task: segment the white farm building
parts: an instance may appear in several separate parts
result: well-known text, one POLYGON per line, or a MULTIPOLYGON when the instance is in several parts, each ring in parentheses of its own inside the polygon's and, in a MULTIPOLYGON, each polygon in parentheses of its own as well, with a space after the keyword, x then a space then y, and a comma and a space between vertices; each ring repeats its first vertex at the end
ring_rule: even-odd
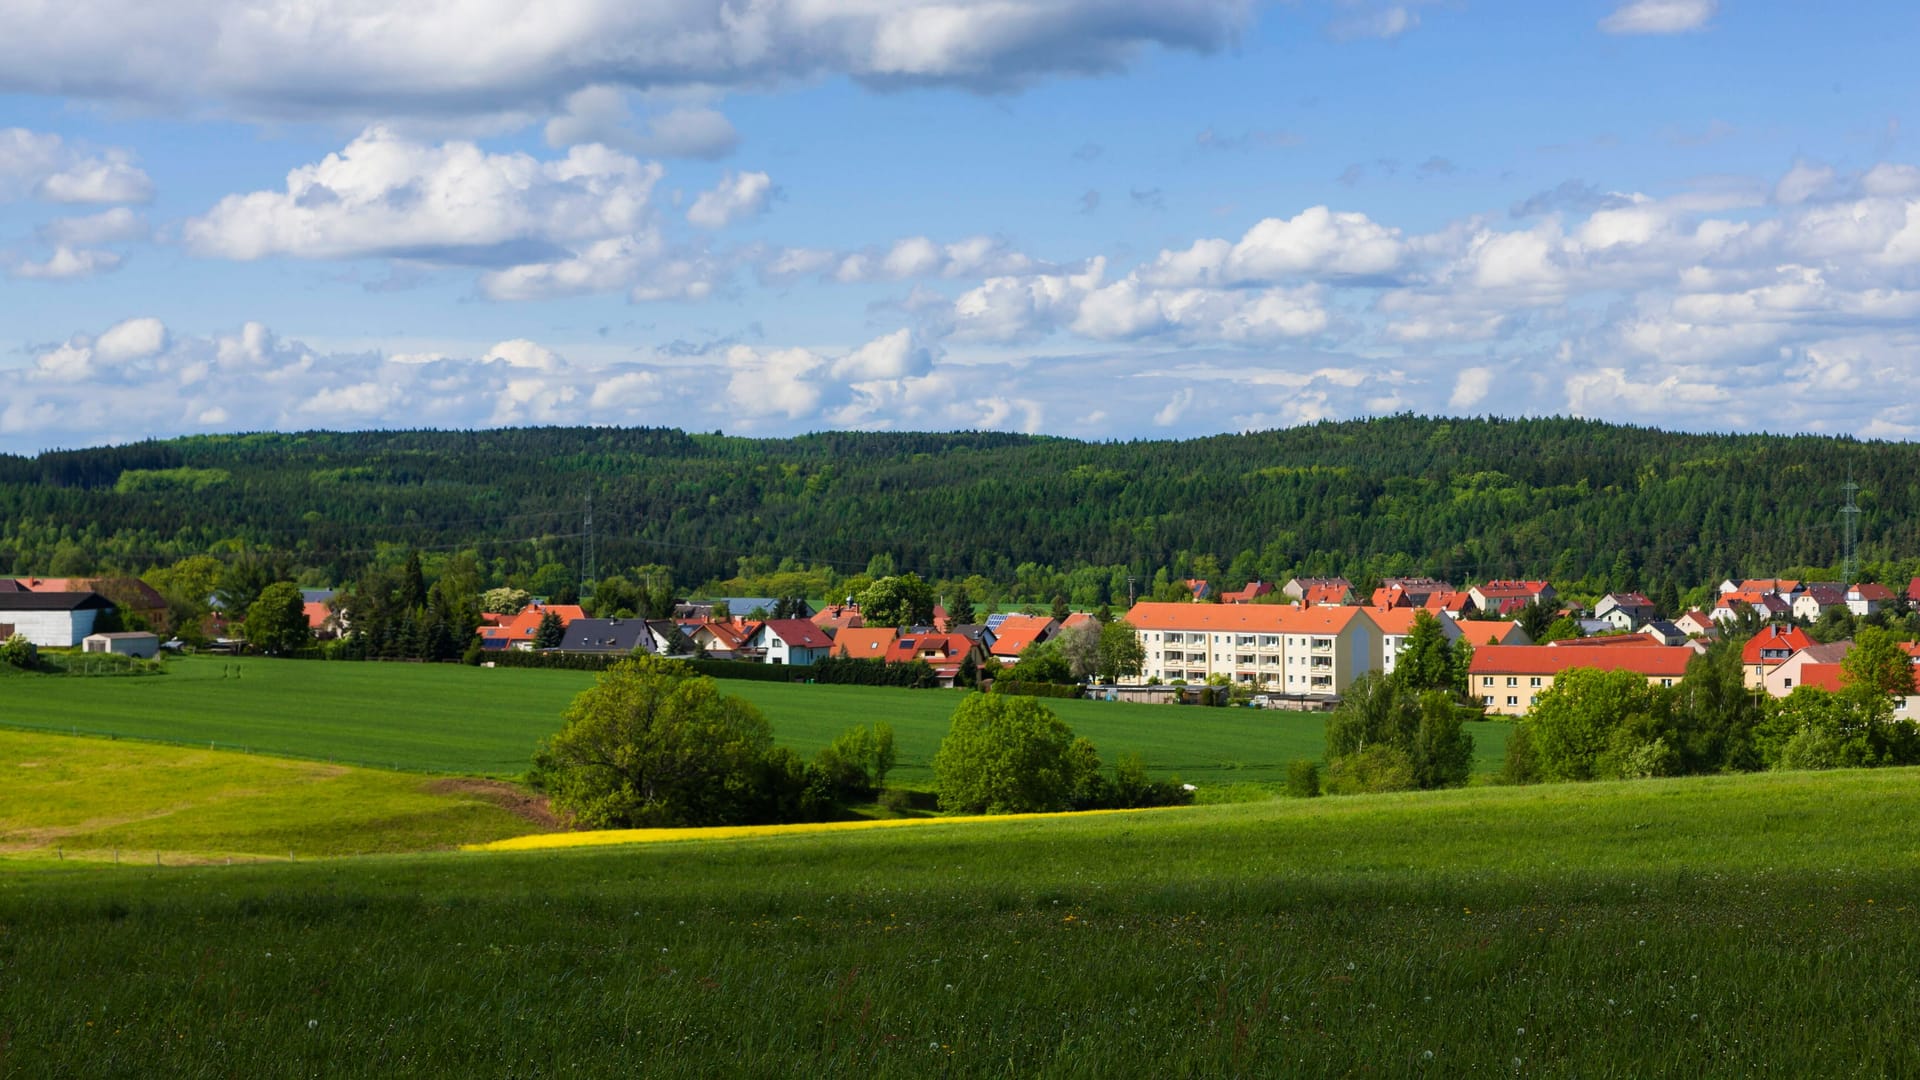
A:
POLYGON ((94 631, 96 619, 114 609, 110 601, 96 593, 38 593, 22 591, 0 591, 0 641, 19 633, 37 646, 66 648, 77 646, 94 631))

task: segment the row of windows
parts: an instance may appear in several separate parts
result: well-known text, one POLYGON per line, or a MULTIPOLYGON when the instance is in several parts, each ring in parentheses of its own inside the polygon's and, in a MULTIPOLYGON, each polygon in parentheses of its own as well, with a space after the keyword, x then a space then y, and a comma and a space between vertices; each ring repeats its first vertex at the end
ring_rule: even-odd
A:
MULTIPOLYGON (((1213 644, 1224 645, 1230 644, 1241 647, 1252 646, 1269 649, 1282 647, 1282 639, 1280 635, 1224 634, 1210 634, 1199 632, 1168 631, 1151 635, 1151 640, 1168 644, 1208 644, 1210 636, 1213 644)), ((1318 650, 1329 650, 1333 648, 1333 639, 1329 637, 1289 637, 1286 644, 1297 646, 1303 646, 1318 650)))

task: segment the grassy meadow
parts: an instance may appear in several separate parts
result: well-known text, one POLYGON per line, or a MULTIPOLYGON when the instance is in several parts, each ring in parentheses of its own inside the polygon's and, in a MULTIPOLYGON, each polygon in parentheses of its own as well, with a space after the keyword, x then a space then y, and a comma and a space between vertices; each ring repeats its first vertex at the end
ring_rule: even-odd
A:
POLYGON ((1920 771, 1741 776, 1254 803, 1036 820, 515 854, 469 853, 167 869, 19 863, 0 876, 0 1074, 26 1076, 242 1075, 1051 1076, 1840 1076, 1920 1074, 1920 832, 1920 771))
MULTIPOLYGON (((165 676, 135 679, 9 678, 0 694, 0 725, 49 731, 92 732, 420 771, 504 777, 523 773, 538 741, 558 728, 563 708, 594 679, 591 673, 436 665, 188 658, 171 662, 165 676)), ((1109 763, 1125 752, 1141 753, 1155 774, 1175 774, 1206 789, 1237 784, 1279 786, 1287 761, 1324 755, 1324 717, 1273 710, 1222 709, 1067 700, 1045 702, 1081 735, 1091 738, 1109 763)), ((908 785, 931 786, 931 762, 959 696, 953 692, 723 680, 723 689, 753 701, 768 715, 778 740, 809 756, 851 725, 885 720, 895 728, 899 757, 894 779, 908 785)), ((1497 770, 1509 727, 1500 723, 1473 724, 1479 771, 1497 770)))
POLYGON ((0 857, 135 862, 305 857, 428 850, 522 835, 542 827, 499 804, 510 795, 503 785, 442 780, 331 764, 173 746, 0 730, 0 857))

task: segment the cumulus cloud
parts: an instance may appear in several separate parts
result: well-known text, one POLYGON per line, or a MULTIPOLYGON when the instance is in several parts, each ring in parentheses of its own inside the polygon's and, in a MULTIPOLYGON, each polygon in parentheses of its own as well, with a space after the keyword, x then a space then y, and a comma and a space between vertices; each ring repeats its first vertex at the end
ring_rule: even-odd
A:
POLYGON ((755 260, 762 281, 779 283, 810 276, 842 283, 857 283, 934 278, 959 279, 1022 273, 1037 269, 1040 264, 1001 238, 977 235, 944 244, 921 235, 903 238, 886 245, 847 250, 785 248, 760 251, 755 260))
POLYGON ((745 172, 737 174, 729 172, 723 176, 714 189, 701 193, 695 200, 687 214, 687 220, 694 225, 710 229, 720 229, 744 219, 757 216, 765 211, 774 193, 774 188, 768 174, 763 172, 745 172))
POLYGON ((593 142, 644 156, 714 159, 728 155, 737 147, 739 136, 730 121, 716 109, 700 104, 673 104, 645 118, 644 124, 634 116, 626 91, 618 86, 589 86, 568 96, 561 114, 548 121, 543 132, 548 145, 558 148, 593 142))
POLYGON ((1702 29, 1717 11, 1719 0, 1629 0, 1600 21, 1601 29, 1611 34, 1654 35, 1679 33, 1702 29))
POLYGON ((250 116, 468 116, 513 111, 543 113, 575 92, 595 86, 754 88, 842 73, 877 86, 942 84, 996 92, 1052 76, 1096 74, 1124 69, 1148 46, 1207 52, 1229 45, 1253 17, 1253 0, 914 0, 885 4, 823 4, 805 0, 698 0, 669 4, 578 0, 559 9, 504 8, 479 0, 395 6, 352 0, 207 0, 186 17, 173 10, 97 0, 10 11, 8 33, 0 38, 0 91, 186 107, 209 101, 250 116))
POLYGON ((506 262, 516 254, 554 249, 566 244, 645 228, 651 189, 662 173, 659 167, 597 145, 573 147, 564 158, 541 162, 525 154, 492 154, 467 141, 423 145, 378 125, 368 129, 340 152, 289 172, 284 191, 261 191, 225 197, 205 214, 185 223, 183 238, 198 253, 248 261, 274 255, 325 259, 395 256, 446 262, 506 262))
POLYGON ((89 277, 119 269, 124 260, 119 254, 102 250, 70 247, 62 243, 47 258, 38 261, 22 258, 11 261, 6 269, 10 277, 33 280, 65 280, 89 277))
POLYGON ((58 218, 39 227, 35 234, 46 243, 70 245, 93 245, 142 241, 150 237, 150 229, 144 217, 126 207, 115 207, 93 215, 58 218))
MULTIPOLYGON (((84 203, 147 202, 153 193, 151 179, 133 163, 130 153, 115 148, 91 153, 72 144, 59 135, 15 127, 0 129, 0 201, 28 197, 56 203, 84 203)), ((0 43, 0 53, 8 47, 0 43)))

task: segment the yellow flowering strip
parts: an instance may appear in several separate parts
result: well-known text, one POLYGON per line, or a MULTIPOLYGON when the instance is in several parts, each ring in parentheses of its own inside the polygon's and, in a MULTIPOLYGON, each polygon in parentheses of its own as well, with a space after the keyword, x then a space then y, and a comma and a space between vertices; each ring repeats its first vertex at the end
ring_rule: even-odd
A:
POLYGON ((515 851, 611 845, 688 841, 729 840, 899 827, 1017 821, 1058 818, 1080 818, 1100 814, 1138 813, 1142 810, 1102 810, 1090 811, 969 816, 898 818, 796 824, 690 828, 650 828, 537 834, 461 847, 466 851, 515 851))

